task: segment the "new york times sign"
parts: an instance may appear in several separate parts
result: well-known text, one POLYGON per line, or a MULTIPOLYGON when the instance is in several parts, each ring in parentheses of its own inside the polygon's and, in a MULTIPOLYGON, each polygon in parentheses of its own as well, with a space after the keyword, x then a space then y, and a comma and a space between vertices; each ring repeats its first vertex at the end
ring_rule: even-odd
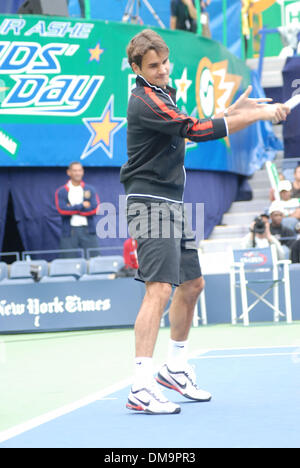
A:
POLYGON ((0 286, 1 297, 0 302, 0 333, 27 331, 44 331, 118 326, 129 326, 133 325, 142 300, 144 290, 143 285, 131 279, 106 280, 100 281, 54 283, 7 286, 0 286))

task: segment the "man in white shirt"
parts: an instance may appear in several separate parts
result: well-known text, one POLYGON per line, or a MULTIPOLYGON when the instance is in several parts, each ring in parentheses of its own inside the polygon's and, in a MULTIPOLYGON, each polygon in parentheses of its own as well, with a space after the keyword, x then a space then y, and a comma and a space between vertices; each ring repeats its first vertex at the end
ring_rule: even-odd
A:
MULTIPOLYGON (((58 211, 62 217, 62 235, 60 243, 60 248, 64 250, 81 248, 85 249, 90 248, 99 248, 98 239, 96 233, 96 228, 95 217, 99 204, 99 198, 93 186, 87 184, 83 181, 84 171, 83 166, 77 162, 72 162, 66 172, 70 179, 65 185, 57 190, 55 196, 56 206, 58 211)), ((68 254, 63 256, 69 256, 68 254)))

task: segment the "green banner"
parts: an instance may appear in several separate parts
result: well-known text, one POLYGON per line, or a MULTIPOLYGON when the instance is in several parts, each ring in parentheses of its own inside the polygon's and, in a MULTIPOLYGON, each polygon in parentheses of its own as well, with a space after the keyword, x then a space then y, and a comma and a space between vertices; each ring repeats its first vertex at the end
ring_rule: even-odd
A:
MULTIPOLYGON (((0 16, 0 166, 65 166, 74 160, 81 160, 86 166, 120 166, 127 160, 126 147, 126 117, 128 100, 132 89, 135 85, 135 76, 127 63, 126 48, 129 40, 143 28, 137 25, 109 22, 27 16, 0 16)), ((195 117, 210 117, 229 106, 251 81, 250 70, 219 43, 185 32, 165 30, 158 30, 170 47, 171 75, 170 84, 177 89, 177 103, 180 108, 195 117)), ((187 142, 187 167, 248 173, 252 155, 251 148, 257 148, 257 136, 246 131, 242 134, 248 143, 244 153, 234 138, 198 145, 187 142)))

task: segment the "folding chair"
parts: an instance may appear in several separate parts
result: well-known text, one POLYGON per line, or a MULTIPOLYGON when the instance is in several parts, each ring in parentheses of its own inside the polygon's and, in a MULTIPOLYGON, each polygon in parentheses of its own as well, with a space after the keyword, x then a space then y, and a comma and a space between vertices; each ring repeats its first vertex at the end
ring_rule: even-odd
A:
POLYGON ((273 321, 278 322, 281 316, 285 316, 287 323, 292 323, 291 299, 289 269, 290 260, 278 260, 275 245, 268 248, 260 248, 232 250, 232 263, 230 271, 231 318, 232 324, 236 324, 238 319, 242 319, 245 326, 249 326, 249 313, 259 302, 263 302, 274 311, 273 321), (279 285, 281 282, 284 286, 285 306, 285 314, 279 310, 279 285), (240 317, 237 317, 236 298, 236 289, 239 288, 241 293, 242 313, 240 317), (257 284, 265 284, 269 284, 266 290, 260 294, 251 286, 257 284), (249 307, 248 303, 248 290, 257 298, 249 307), (273 304, 264 297, 271 291, 273 291, 273 304), (262 272, 270 274, 269 278, 258 278, 262 272), (238 274, 238 280, 235 279, 238 274))

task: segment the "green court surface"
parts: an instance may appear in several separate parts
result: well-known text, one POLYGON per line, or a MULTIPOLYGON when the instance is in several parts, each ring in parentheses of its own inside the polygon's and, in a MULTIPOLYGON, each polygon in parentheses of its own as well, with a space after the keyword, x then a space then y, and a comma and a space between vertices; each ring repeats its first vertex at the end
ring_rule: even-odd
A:
MULTIPOLYGON (((113 386, 119 387, 129 385, 133 371, 134 343, 134 331, 130 329, 112 329, 110 330, 99 330, 37 334, 15 335, 0 335, 0 432, 13 427, 106 389, 113 386)), ((191 329, 189 351, 191 356, 197 352, 218 349, 293 346, 299 350, 297 363, 300 372, 300 321, 288 325, 284 323, 252 324, 248 327, 225 325, 212 325, 191 329)), ((160 331, 154 358, 155 365, 159 366, 165 359, 170 331, 166 328, 160 331)))

